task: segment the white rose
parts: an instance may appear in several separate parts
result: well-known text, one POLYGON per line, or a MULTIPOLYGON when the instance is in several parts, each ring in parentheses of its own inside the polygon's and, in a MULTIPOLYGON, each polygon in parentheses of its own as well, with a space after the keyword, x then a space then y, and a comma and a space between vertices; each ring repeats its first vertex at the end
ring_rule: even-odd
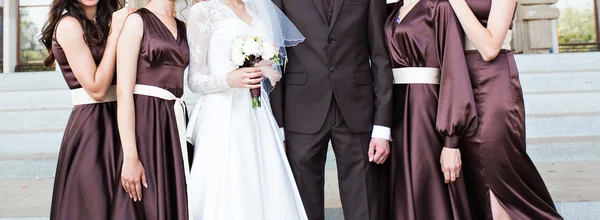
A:
POLYGON ((262 56, 263 59, 268 60, 272 59, 275 55, 276 51, 274 46, 271 42, 267 41, 264 41, 262 45, 263 49, 262 56))
POLYGON ((244 39, 242 38, 238 38, 234 40, 232 46, 233 50, 241 50, 243 46, 244 42, 244 39))
POLYGON ((245 58, 246 58, 244 54, 243 54, 239 51, 235 52, 233 52, 231 58, 235 65, 240 66, 244 64, 245 58))
POLYGON ((242 48, 242 51, 247 55, 257 54, 260 46, 257 42, 252 39, 245 42, 242 48))

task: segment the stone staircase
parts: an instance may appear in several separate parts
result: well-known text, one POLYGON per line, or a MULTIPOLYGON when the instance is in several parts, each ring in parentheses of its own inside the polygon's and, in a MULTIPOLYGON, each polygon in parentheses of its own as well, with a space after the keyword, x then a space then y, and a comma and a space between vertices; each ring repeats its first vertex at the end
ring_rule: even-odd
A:
MULTIPOLYGON (((542 174, 551 192, 559 210, 566 219, 600 219, 600 173, 597 169, 600 165, 600 53, 583 53, 577 54, 543 55, 518 55, 517 60, 525 95, 527 119, 528 152, 542 174)), ((0 219, 47 219, 56 162, 63 130, 69 116, 71 107, 69 92, 60 72, 36 72, 34 73, 14 73, 0 74, 0 219)), ((327 165, 326 203, 328 220, 342 220, 336 176, 334 158, 331 153, 327 165)), ((195 101, 194 96, 185 96, 191 109, 195 101)))

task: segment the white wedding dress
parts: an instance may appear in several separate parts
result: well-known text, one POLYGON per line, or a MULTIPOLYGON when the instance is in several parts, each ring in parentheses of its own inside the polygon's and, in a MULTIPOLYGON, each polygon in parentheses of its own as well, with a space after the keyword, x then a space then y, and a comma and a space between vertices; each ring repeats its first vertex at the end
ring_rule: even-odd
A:
POLYGON ((226 80, 226 74, 237 68, 230 59, 230 49, 233 40, 239 36, 266 36, 264 24, 253 11, 251 3, 246 3, 246 9, 253 18, 253 24, 249 25, 237 17, 231 9, 218 0, 211 0, 198 3, 192 6, 188 20, 188 41, 190 46, 191 60, 188 79, 188 85, 192 91, 201 95, 192 113, 188 127, 188 138, 195 146, 194 158, 190 176, 189 191, 190 202, 189 207, 192 211, 194 220, 306 220, 307 218, 284 148, 282 137, 272 112, 266 91, 262 91, 262 108, 252 109, 249 89, 238 89, 230 88, 226 80))

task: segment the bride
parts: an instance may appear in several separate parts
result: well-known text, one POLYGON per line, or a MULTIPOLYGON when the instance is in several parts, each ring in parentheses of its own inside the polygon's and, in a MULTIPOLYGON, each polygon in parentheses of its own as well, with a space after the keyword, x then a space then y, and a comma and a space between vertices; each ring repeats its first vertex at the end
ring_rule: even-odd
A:
POLYGON ((281 56, 285 60, 285 46, 294 46, 303 41, 304 37, 300 33, 283 14, 270 0, 207 0, 193 5, 188 16, 188 38, 191 56, 188 84, 192 91, 201 95, 192 113, 188 129, 188 140, 196 146, 191 171, 189 188, 190 206, 195 220, 240 220, 245 219, 268 220, 303 220, 307 218, 284 148, 284 137, 275 120, 268 99, 268 92, 272 82, 278 81, 281 75, 276 65, 259 68, 238 68, 231 60, 231 44, 237 37, 256 36, 270 39, 279 47, 281 56), (262 107, 253 110, 249 88, 261 88, 262 94, 261 99, 262 107), (263 80, 263 76, 270 80, 263 80))

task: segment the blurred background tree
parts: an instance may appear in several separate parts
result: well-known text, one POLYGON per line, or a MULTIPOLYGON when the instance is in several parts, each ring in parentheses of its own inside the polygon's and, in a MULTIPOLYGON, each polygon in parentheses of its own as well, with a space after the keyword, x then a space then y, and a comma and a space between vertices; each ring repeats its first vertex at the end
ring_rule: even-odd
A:
POLYGON ((593 4, 588 2, 589 7, 581 8, 572 8, 570 7, 560 8, 560 15, 557 26, 559 39, 559 44, 561 48, 561 52, 569 52, 592 51, 598 50, 596 31, 596 18, 593 4))

